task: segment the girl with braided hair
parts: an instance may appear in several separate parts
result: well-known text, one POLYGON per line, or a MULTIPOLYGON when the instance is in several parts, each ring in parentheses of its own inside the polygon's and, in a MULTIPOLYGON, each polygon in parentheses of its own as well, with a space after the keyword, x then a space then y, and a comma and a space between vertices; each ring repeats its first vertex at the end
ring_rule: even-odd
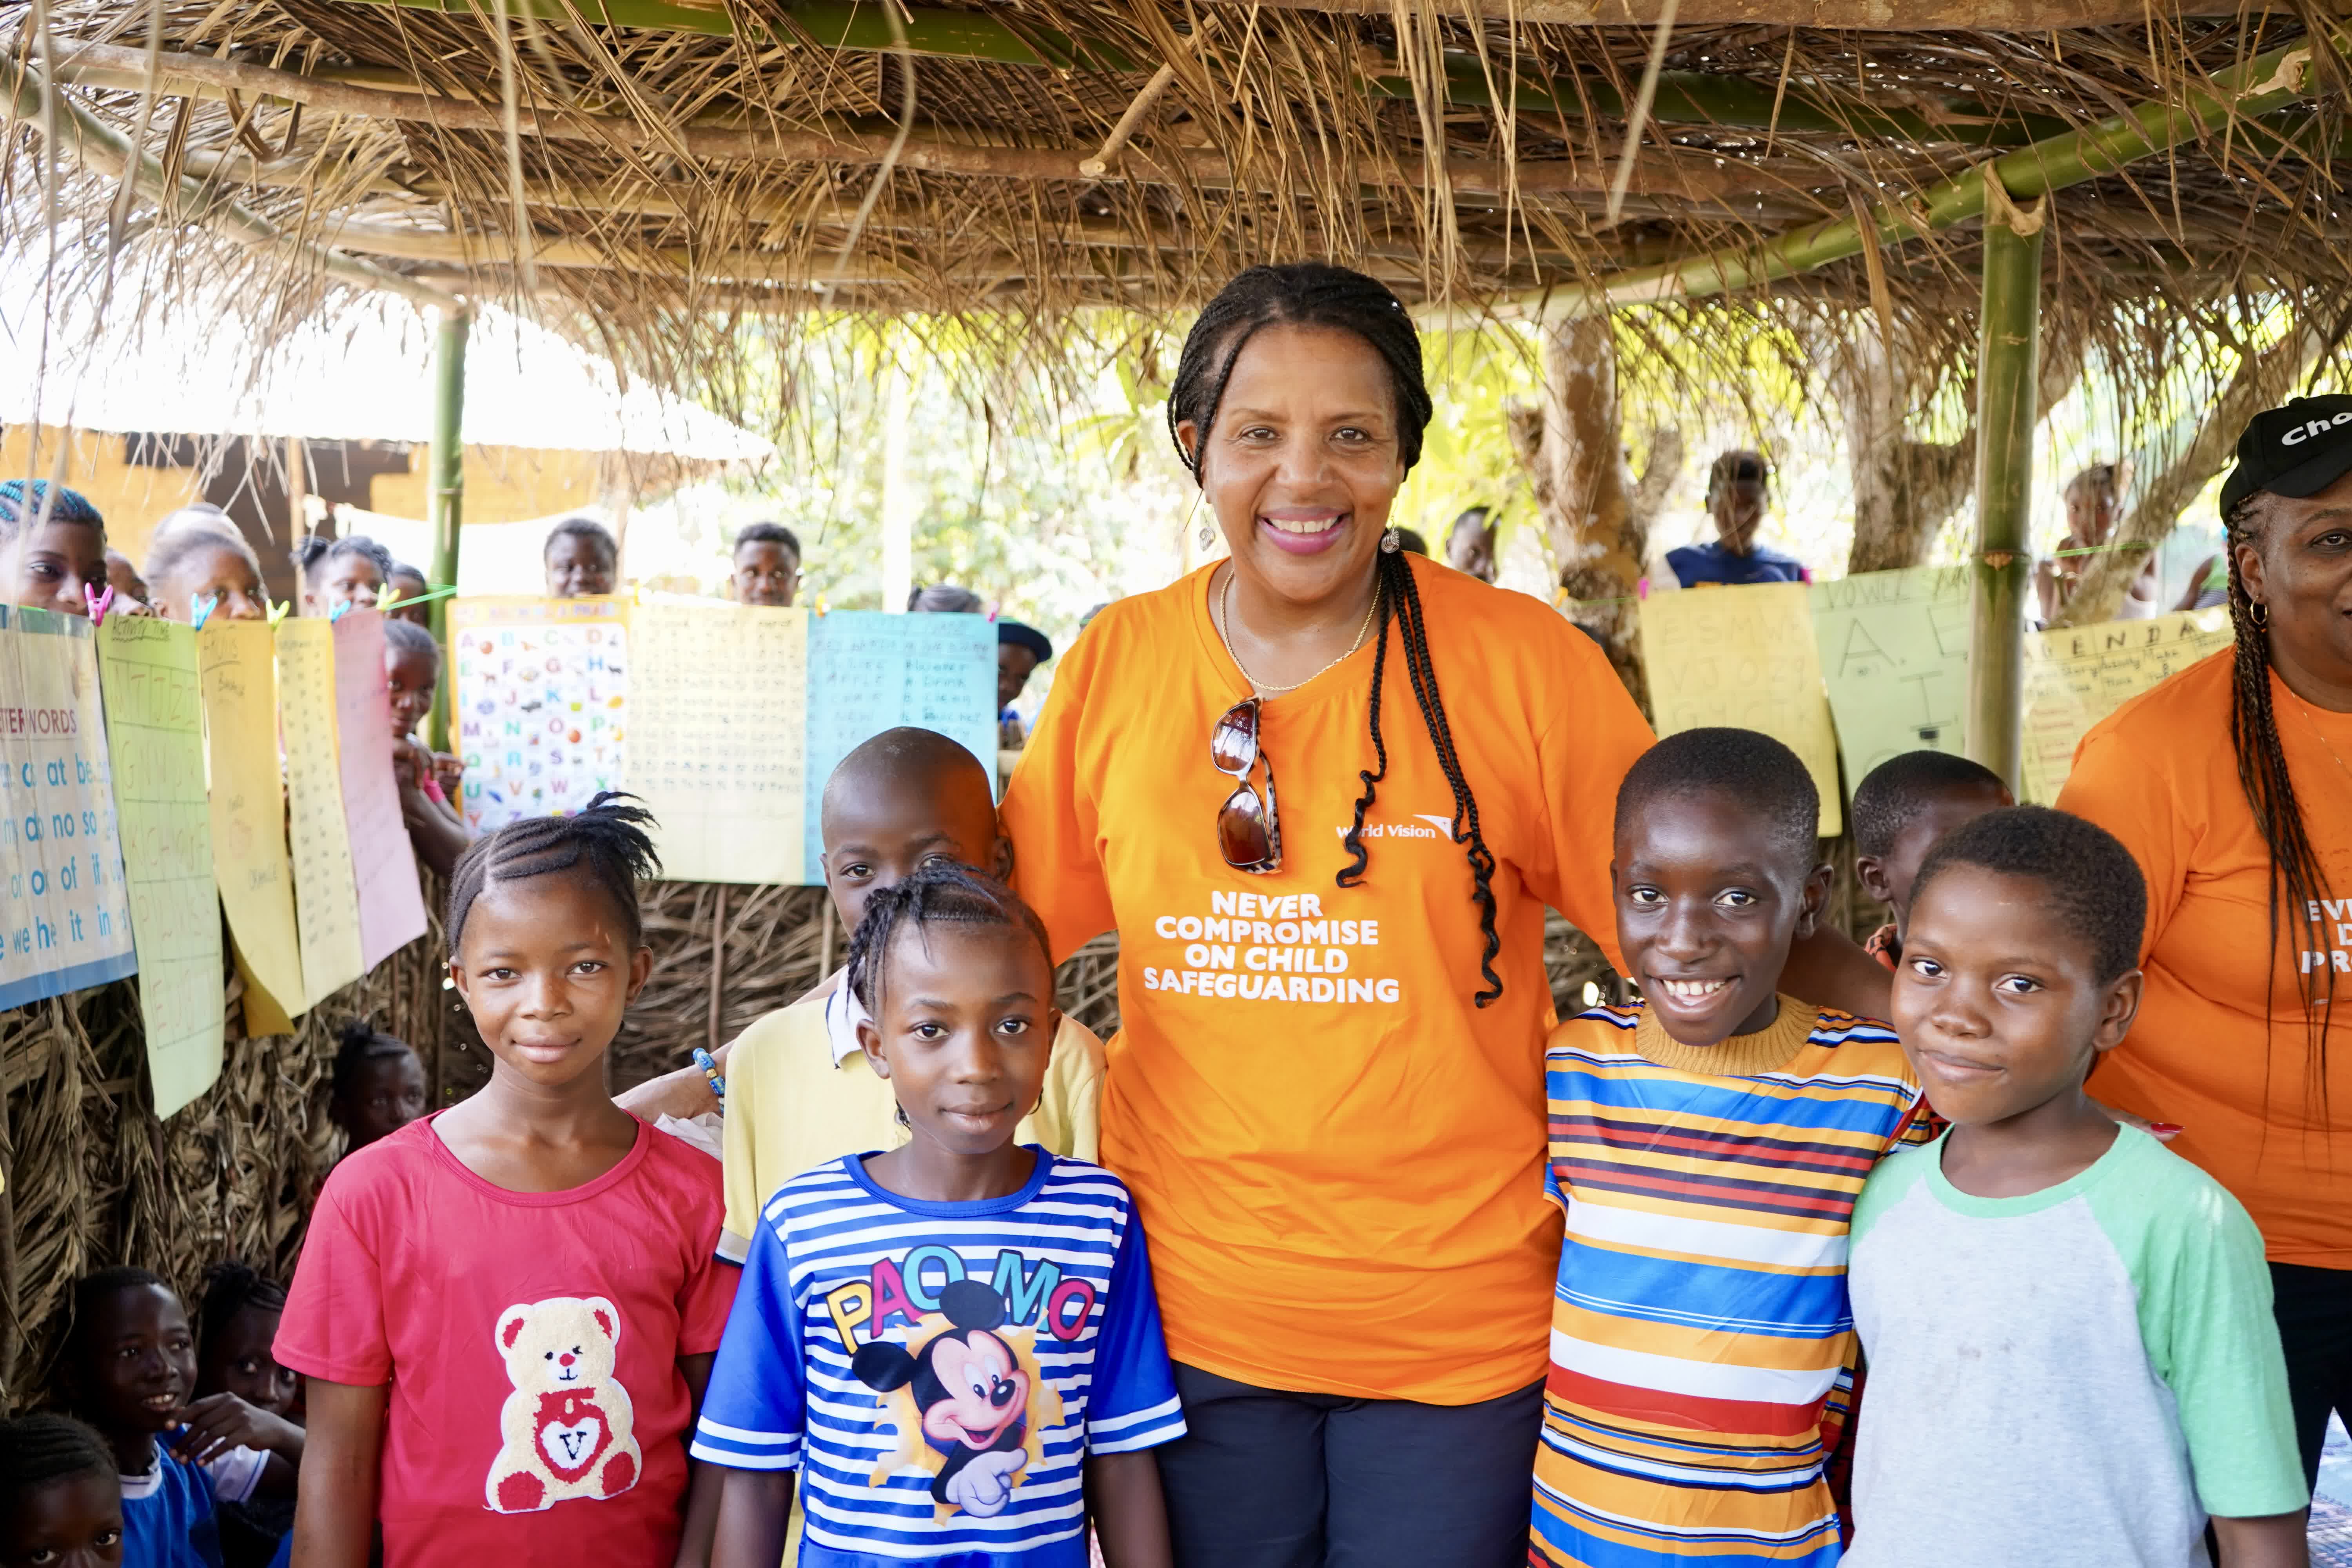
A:
POLYGON ((1549 607, 1396 548, 1389 513, 1432 414, 1415 330, 1402 303, 1372 279, 1306 262, 1244 271, 1207 305, 1186 342, 1169 404, 1171 431, 1231 555, 1165 589, 1112 604, 1069 652, 1003 803, 1019 885, 1065 952, 1113 926, 1121 936, 1122 1032, 1111 1047, 1101 1146, 1144 1216, 1191 1435, 1160 1451, 1178 1563, 1222 1567, 1523 1563, 1559 1218, 1545 1214, 1543 1046, 1552 1010, 1540 952, 1546 904, 1613 942, 1607 847, 1616 787, 1651 736, 1598 647, 1549 607))
POLYGON ((47 609, 87 618, 89 600, 107 589, 106 541, 103 520, 98 510, 78 491, 43 480, 14 479, 0 482, 0 603, 47 609))
POLYGON ((114 1457, 100 1435, 79 1420, 60 1414, 42 1413, 0 1423, 0 1564, 57 1564, 58 1568, 115 1568, 123 1562, 125 1531, 121 1491, 114 1457))
POLYGON ((2142 950, 2147 993, 2130 1037, 2099 1069, 2093 1090, 2122 1109, 2183 1126, 2169 1147, 2204 1168, 2245 1205, 2263 1233, 2306 1478, 2315 1477, 2329 1412, 2352 1415, 2352 1031, 2337 1027, 2352 1003, 2352 396, 2299 398, 2252 418, 2221 492, 2235 643, 2126 705, 2086 735, 2058 805, 2109 829, 2131 850, 2148 880, 2149 908, 2142 950))
POLYGON ((575 816, 521 819, 471 845, 455 868, 446 917, 451 977, 496 1065, 489 1083, 464 1102, 402 1127, 340 1162, 323 1185, 273 1348, 277 1360, 307 1378, 308 1435, 294 1544, 305 1568, 364 1568, 380 1521, 385 1568, 464 1563, 593 1563, 661 1568, 707 1555, 718 1489, 690 1469, 685 1446, 733 1295, 735 1268, 715 1258, 723 1203, 719 1163, 615 1106, 605 1085, 605 1057, 653 962, 643 937, 635 885, 657 869, 645 811, 602 793, 575 816))

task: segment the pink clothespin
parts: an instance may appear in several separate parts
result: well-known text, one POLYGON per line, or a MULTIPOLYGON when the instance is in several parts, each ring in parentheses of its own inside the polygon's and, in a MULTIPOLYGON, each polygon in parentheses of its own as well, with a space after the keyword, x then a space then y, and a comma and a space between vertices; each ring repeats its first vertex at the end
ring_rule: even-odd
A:
POLYGON ((1636 588, 1636 598, 1640 600, 1645 600, 1650 590, 1650 579, 1645 575, 1637 580, 1636 588))
POLYGON ((107 613, 113 604, 116 596, 116 591, 110 584, 87 600, 88 617, 94 627, 101 624, 107 613))

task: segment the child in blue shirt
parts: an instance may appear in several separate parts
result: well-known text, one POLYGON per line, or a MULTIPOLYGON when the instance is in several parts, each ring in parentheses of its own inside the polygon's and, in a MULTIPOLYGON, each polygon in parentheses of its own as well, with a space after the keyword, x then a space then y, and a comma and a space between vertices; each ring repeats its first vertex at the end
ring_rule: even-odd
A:
POLYGON ((851 946, 847 983, 868 1014, 858 1038, 876 1073, 889 1081, 912 1140, 887 1152, 845 1156, 787 1182, 764 1205, 702 1411, 693 1455, 727 1468, 712 1568, 774 1568, 783 1550, 797 1471, 805 1521, 802 1568, 856 1568, 887 1559, 958 1568, 1086 1568, 1090 1515, 1108 1568, 1167 1568, 1172 1562, 1153 1448, 1184 1433, 1140 1227, 1123 1184, 1097 1166, 1013 1142, 1014 1127, 1039 1100, 1058 1020, 1046 937, 1037 917, 999 883, 944 861, 871 897, 851 946))

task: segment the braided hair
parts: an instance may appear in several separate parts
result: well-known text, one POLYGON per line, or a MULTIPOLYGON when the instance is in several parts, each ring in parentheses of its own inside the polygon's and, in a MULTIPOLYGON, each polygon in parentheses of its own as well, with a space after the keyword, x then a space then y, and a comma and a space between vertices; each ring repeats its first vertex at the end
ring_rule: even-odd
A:
MULTIPOLYGON (((2258 622, 2239 560, 2238 546, 2251 543, 2267 521, 2268 491, 2248 494, 2227 516, 2228 605, 2233 626, 2233 683, 2231 731, 2241 787, 2270 856, 2269 963, 2266 968, 2266 1018, 2275 982, 2283 907, 2311 948, 2325 955, 2329 946, 2317 903, 2326 889, 2326 876, 2309 835, 2279 736, 2272 696, 2267 609, 2258 622)), ((2324 1097, 2326 1086, 2326 1056, 2334 1000, 2333 968, 2323 961, 2300 978, 2311 1053, 2310 1076, 2324 1097)))
POLYGON ((371 1018, 360 1017, 348 1020, 335 1030, 339 1045, 331 1070, 331 1094, 337 1099, 346 1098, 355 1087, 359 1074, 367 1062, 416 1054, 412 1044, 377 1028, 371 1018))
POLYGON ((238 1312, 249 1307, 267 1312, 283 1313, 289 1296, 283 1286, 240 1261, 224 1261, 205 1270, 198 1316, 199 1331, 198 1353, 200 1363, 208 1361, 215 1340, 238 1312))
POLYGON ((102 1438, 85 1423, 61 1414, 43 1413, 0 1422, 0 1492, 11 1503, 32 1489, 56 1481, 89 1475, 114 1476, 118 1471, 117 1460, 102 1438))
MULTIPOLYGON (((1433 405, 1424 382, 1419 337, 1405 307, 1387 287, 1360 273, 1322 262, 1255 267, 1238 275, 1205 307, 1185 341, 1168 402, 1167 419, 1181 458, 1201 484, 1213 423, 1241 351, 1259 330, 1276 323, 1348 331, 1372 348, 1386 364, 1396 402, 1400 456, 1406 473, 1417 463, 1433 405), (1188 448, 1178 431, 1189 422, 1196 436, 1188 448)), ((1500 997, 1503 986, 1493 964, 1501 946, 1491 880, 1496 863, 1484 838, 1477 804, 1460 761, 1439 689, 1410 554, 1384 550, 1377 556, 1375 634, 1369 726, 1376 766, 1359 772, 1363 786, 1344 843, 1351 859, 1336 879, 1342 889, 1361 884, 1370 864, 1363 826, 1389 766, 1381 714, 1391 624, 1394 622, 1409 682, 1454 797, 1454 841, 1465 844, 1485 946, 1479 964, 1485 986, 1474 999, 1483 1008, 1500 997)))
POLYGON ((641 806, 619 804, 637 797, 608 790, 593 796, 585 809, 573 816, 520 818, 469 844, 453 869, 444 921, 452 958, 458 954, 466 916, 478 897, 489 884, 566 872, 584 878, 608 894, 618 910, 630 948, 642 945, 642 919, 636 894, 637 882, 659 875, 659 859, 646 828, 655 824, 651 813, 641 806))
POLYGON ((376 568, 380 584, 388 584, 395 563, 388 548, 367 536, 355 534, 331 537, 312 534, 304 536, 290 553, 304 584, 312 583, 333 559, 356 553, 368 559, 376 568))
POLYGON ((103 520, 98 509, 77 490, 39 479, 12 479, 0 482, 0 542, 13 538, 30 521, 86 524, 103 531, 103 520))
POLYGON ((944 860, 926 863, 903 881, 872 892, 850 943, 845 982, 867 1014, 878 1017, 884 988, 883 977, 891 948, 902 929, 924 930, 935 924, 1024 931, 1035 941, 1050 969, 1052 962, 1050 940, 1042 921, 1025 902, 1002 883, 970 868, 944 860))

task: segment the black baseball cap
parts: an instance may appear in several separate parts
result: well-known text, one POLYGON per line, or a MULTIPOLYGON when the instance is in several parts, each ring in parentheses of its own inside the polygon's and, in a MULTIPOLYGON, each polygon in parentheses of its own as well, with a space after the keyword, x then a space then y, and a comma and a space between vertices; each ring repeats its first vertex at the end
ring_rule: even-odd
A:
POLYGON ((2333 395, 2294 399, 2284 406, 2255 415, 2239 439, 2236 447, 2237 464, 2222 486, 2219 505, 2225 519, 2248 497, 2262 490, 2298 498, 2317 494, 2352 469, 2352 395, 2333 395))
POLYGON ((1054 647, 1045 634, 1023 623, 1009 619, 999 619, 997 623, 998 644, 1017 646, 1028 649, 1041 665, 1054 658, 1054 647))

